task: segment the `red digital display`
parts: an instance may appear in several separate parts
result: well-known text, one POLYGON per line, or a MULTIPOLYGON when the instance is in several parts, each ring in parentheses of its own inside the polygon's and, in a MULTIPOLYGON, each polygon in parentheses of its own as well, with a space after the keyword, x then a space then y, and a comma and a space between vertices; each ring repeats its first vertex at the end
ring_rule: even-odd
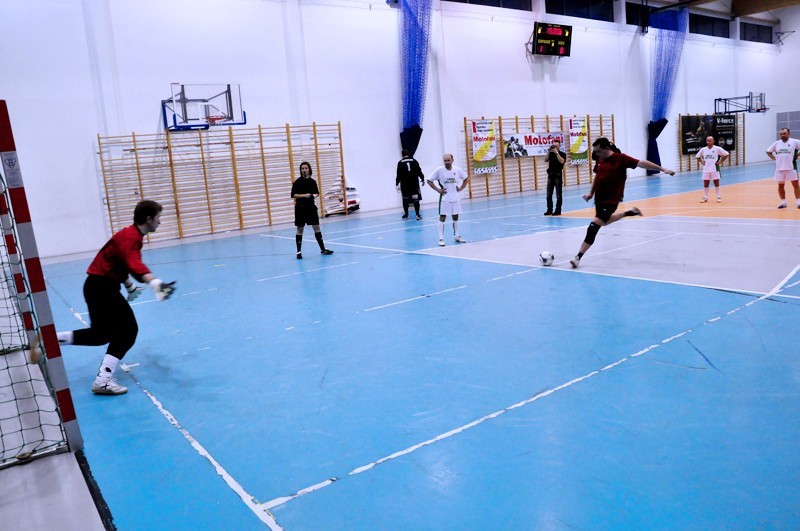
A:
POLYGON ((572 27, 565 25, 535 22, 532 44, 532 53, 537 55, 562 56, 569 56, 571 48, 571 39, 572 27))

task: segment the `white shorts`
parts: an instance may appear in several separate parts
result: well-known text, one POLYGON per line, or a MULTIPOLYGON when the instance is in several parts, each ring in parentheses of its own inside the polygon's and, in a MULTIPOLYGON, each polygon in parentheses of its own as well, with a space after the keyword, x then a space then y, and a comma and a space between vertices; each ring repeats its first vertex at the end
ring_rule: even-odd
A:
POLYGON ((774 181, 782 183, 788 181, 798 181, 798 176, 797 171, 793 170, 776 170, 774 177, 774 181))
POLYGON ((720 178, 720 172, 716 171, 712 171, 714 172, 703 172, 702 177, 704 181, 717 180, 721 179, 720 178))
POLYGON ((444 201, 440 201, 439 210, 439 216, 446 215, 458 215, 462 213, 462 210, 460 201, 452 202, 444 201))

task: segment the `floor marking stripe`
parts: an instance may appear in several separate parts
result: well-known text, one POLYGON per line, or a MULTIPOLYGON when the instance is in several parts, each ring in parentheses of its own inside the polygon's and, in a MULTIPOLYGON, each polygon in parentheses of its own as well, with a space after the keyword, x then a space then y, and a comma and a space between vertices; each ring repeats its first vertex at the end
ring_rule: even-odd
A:
POLYGON ((180 423, 162 404, 157 398, 144 387, 130 370, 131 366, 121 366, 124 370, 161 413, 184 437, 198 453, 202 457, 209 461, 217 473, 255 515, 273 531, 277 531, 283 529, 268 510, 256 501, 214 458, 180 423))
POLYGON ((259 279, 255 281, 260 282, 290 277, 318 271, 336 268, 357 264, 359 262, 348 262, 350 263, 337 264, 335 265, 316 268, 303 271, 299 271, 271 277, 259 279))
POLYGON ((462 289, 467 287, 466 284, 455 288, 451 288, 437 292, 432 293, 419 296, 408 299, 387 304, 363 310, 365 312, 369 312, 375 310, 381 309, 418 300, 453 291, 462 289))
MULTIPOLYGON (((463 432, 487 421, 498 417, 507 412, 524 406, 546 397, 618 366, 632 359, 643 355, 671 342, 676 339, 691 333, 694 329, 688 329, 681 332, 603 367, 571 380, 551 389, 539 392, 527 399, 482 417, 459 427, 370 463, 353 469, 342 477, 329 478, 312 486, 299 490, 294 494, 273 499, 260 505, 263 509, 268 510, 287 503, 297 498, 331 485, 345 477, 357 475, 372 469, 377 466, 463 432)), ((757 299, 740 306, 729 312, 729 315, 750 305, 755 302, 763 301, 780 291, 785 285, 800 269, 800 263, 789 274, 768 293, 757 299)), ((707 319, 706 324, 720 322, 719 317, 707 319)))

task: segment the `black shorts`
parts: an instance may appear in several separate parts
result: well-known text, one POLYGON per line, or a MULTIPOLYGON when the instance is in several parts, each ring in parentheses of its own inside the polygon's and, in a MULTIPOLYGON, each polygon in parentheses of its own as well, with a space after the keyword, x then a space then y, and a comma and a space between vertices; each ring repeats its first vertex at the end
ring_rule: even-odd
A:
POLYGON ((612 215, 618 208, 618 204, 595 204, 596 213, 596 217, 600 219, 605 223, 607 223, 612 215))
POLYGON ((298 203, 295 206, 295 226, 314 225, 319 225, 320 223, 318 212, 316 205, 312 203, 308 204, 298 203))

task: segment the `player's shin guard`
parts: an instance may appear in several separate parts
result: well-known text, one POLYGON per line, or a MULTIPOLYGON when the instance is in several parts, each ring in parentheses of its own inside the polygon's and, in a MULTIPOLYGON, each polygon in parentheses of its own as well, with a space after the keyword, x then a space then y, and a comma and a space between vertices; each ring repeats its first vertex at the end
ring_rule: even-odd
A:
POLYGON ((459 222, 455 220, 454 219, 453 224, 454 236, 458 236, 460 235, 459 228, 459 222))
POLYGON ((593 245, 596 237, 600 229, 600 226, 593 222, 591 222, 588 227, 586 236, 584 242, 589 245, 593 245))
POLYGON ((444 238, 444 225, 445 225, 444 221, 439 221, 438 224, 438 232, 439 238, 440 240, 444 238))
POLYGON ((296 244, 297 252, 299 253, 301 252, 302 242, 302 236, 300 235, 296 235, 296 244))

